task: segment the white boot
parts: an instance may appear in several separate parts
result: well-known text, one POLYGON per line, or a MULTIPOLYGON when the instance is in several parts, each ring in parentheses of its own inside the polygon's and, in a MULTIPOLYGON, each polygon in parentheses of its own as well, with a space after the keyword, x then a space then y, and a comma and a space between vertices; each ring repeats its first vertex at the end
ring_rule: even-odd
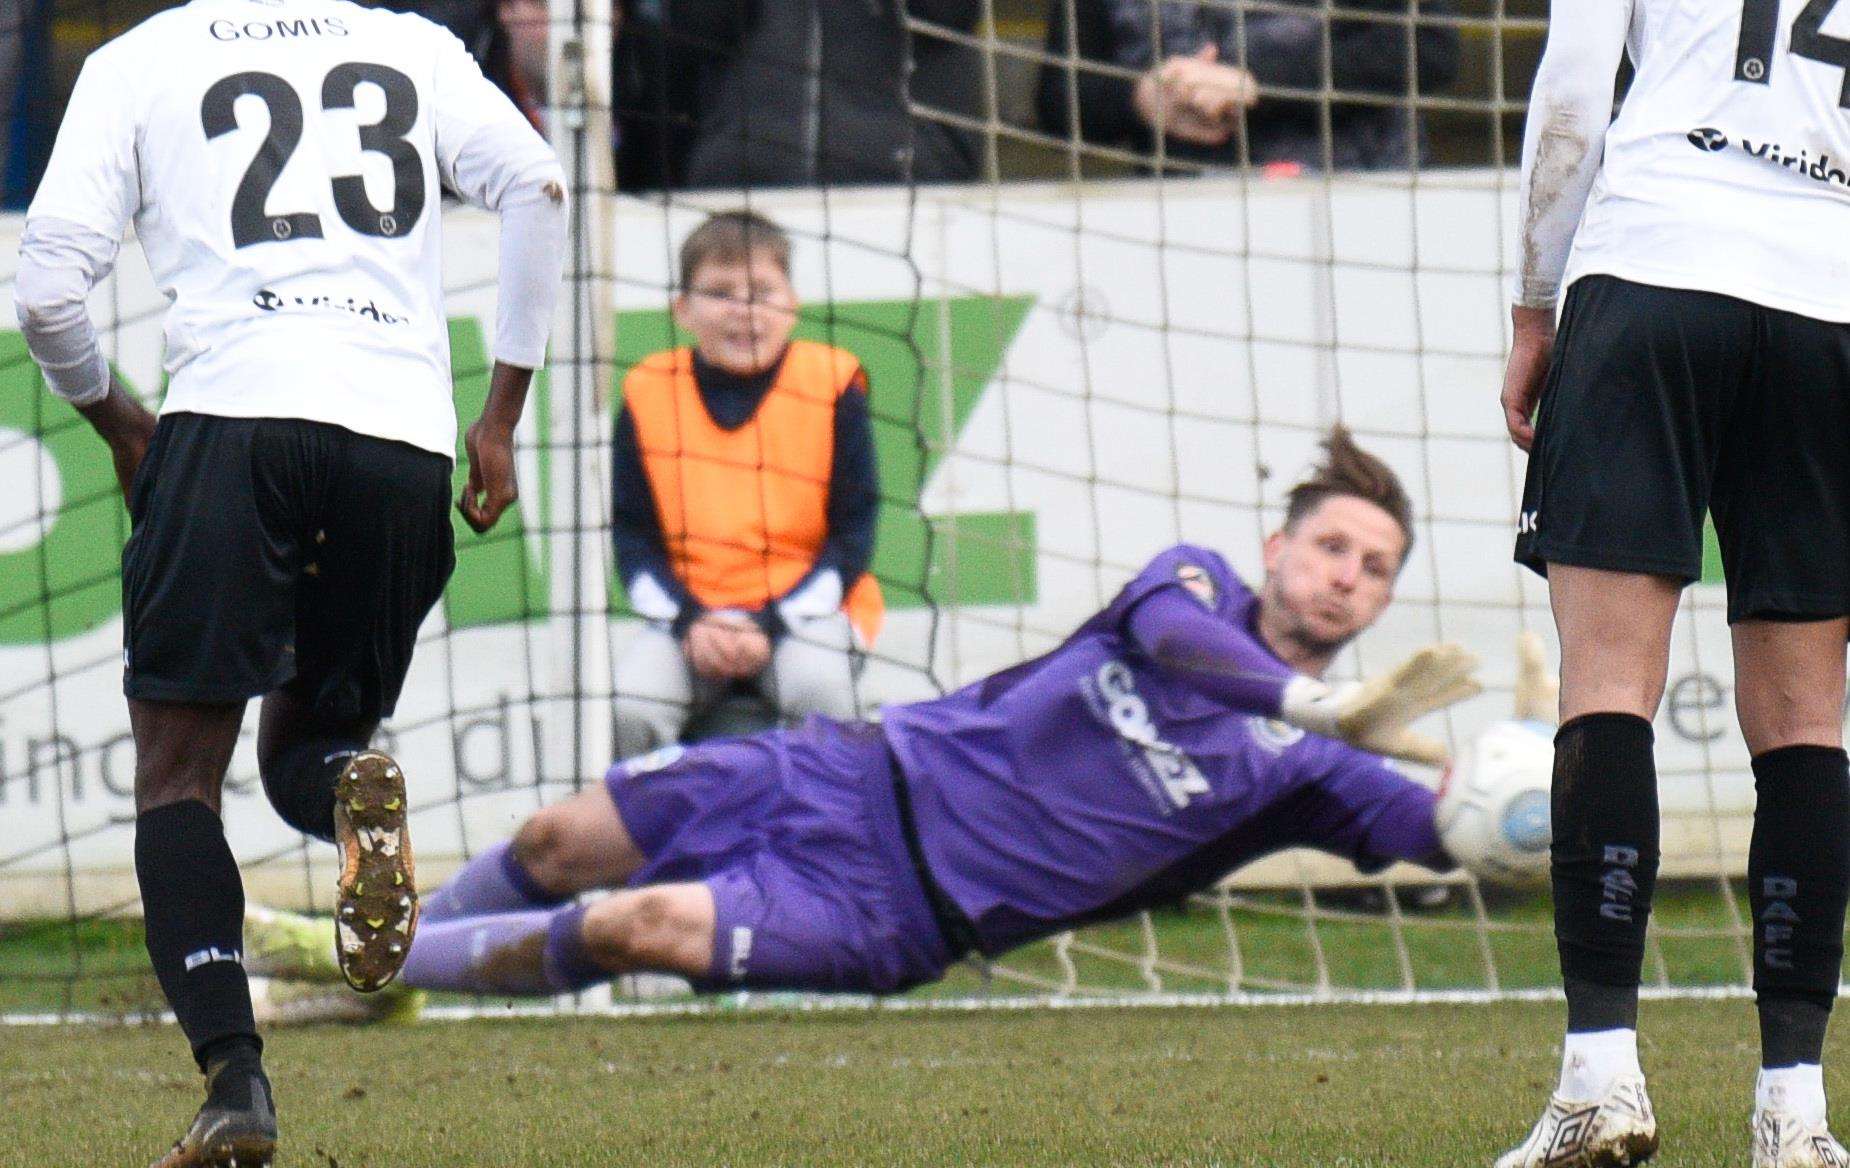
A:
POLYGON ((1552 1093, 1547 1107, 1526 1140, 1497 1160, 1495 1168, 1620 1168, 1645 1162, 1656 1152, 1659 1142, 1657 1126, 1642 1075, 1627 1073, 1616 1076, 1601 1096, 1590 1100, 1570 1100, 1552 1093))
POLYGON ((1850 1156, 1829 1131, 1822 1092, 1821 1073, 1815 1066, 1762 1072, 1756 1087, 1756 1104, 1752 1122, 1753 1137, 1752 1168, 1850 1168, 1850 1156), (1793 1076, 1794 1071, 1810 1075, 1793 1076))

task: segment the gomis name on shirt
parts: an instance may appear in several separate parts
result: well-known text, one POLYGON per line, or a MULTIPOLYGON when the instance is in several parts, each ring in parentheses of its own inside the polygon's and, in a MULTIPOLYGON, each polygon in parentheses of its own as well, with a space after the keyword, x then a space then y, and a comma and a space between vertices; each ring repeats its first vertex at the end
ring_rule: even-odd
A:
POLYGON ((345 37, 350 33, 340 17, 326 17, 289 20, 236 22, 222 19, 212 21, 207 27, 212 38, 222 41, 285 39, 289 38, 326 36, 345 37))

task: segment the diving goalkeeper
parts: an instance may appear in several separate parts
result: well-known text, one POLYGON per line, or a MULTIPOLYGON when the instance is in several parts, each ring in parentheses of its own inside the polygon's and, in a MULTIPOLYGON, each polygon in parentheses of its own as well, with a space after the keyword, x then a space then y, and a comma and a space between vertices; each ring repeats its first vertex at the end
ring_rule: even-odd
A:
POLYGON ((1327 460, 1290 494, 1284 527, 1265 542, 1263 585, 1255 595, 1216 553, 1185 544, 1163 552, 1057 649, 936 700, 887 708, 876 724, 812 719, 799 729, 666 750, 613 766, 601 784, 532 816, 509 842, 478 855, 424 902, 422 923, 402 972, 408 986, 504 995, 569 993, 637 970, 681 974, 703 992, 745 987, 889 993, 934 980, 969 951, 993 956, 1043 936, 1174 900, 1259 856, 1294 845, 1316 846, 1372 870, 1402 858, 1440 870, 1452 866, 1434 829, 1434 793, 1390 768, 1380 755, 1442 763, 1443 746, 1406 728, 1416 718, 1477 693, 1471 657, 1452 645, 1428 648, 1376 682, 1336 688, 1319 680, 1338 651, 1384 612, 1411 543, 1411 504, 1393 472, 1338 428, 1326 440, 1327 460), (579 893, 619 889, 588 904, 579 893))

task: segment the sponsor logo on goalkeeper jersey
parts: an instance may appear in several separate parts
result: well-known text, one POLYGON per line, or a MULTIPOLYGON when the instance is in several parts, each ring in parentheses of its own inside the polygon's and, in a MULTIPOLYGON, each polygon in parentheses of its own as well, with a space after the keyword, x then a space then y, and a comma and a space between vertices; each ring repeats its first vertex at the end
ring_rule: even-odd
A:
POLYGON ((1278 756, 1305 737, 1307 731, 1280 720, 1254 715, 1247 718, 1248 731, 1255 744, 1267 753, 1278 756))
POLYGON ((1835 163, 1828 152, 1821 152, 1814 158, 1805 147, 1794 151, 1781 144, 1742 138, 1736 143, 1723 131, 1710 127, 1698 127, 1688 132, 1687 137, 1693 147, 1706 154, 1721 154, 1732 147, 1753 157, 1776 165, 1820 183, 1850 189, 1850 175, 1841 164, 1835 163))
POLYGON ((1165 815, 1187 807, 1194 796, 1209 793, 1211 786, 1191 759, 1182 751, 1159 736, 1151 718, 1148 704, 1138 691, 1134 675, 1124 662, 1114 659, 1101 664, 1092 677, 1082 680, 1082 691, 1091 711, 1117 735, 1139 780, 1160 811, 1165 815))
POLYGON ((1208 609, 1214 609, 1218 600, 1218 591, 1212 578, 1204 567, 1192 563, 1184 563, 1177 567, 1177 578, 1187 592, 1208 609))

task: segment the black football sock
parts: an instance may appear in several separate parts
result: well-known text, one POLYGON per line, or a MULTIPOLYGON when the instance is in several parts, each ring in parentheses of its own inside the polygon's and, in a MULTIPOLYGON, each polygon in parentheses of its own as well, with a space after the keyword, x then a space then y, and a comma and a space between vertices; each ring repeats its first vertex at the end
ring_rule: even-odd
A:
POLYGON ((1761 1027, 1762 1066, 1772 1068, 1821 1063, 1826 1029, 1839 984, 1846 902, 1850 895, 1850 766, 1842 749, 1797 744, 1763 753, 1752 760, 1757 799, 1748 865, 1749 898, 1753 917, 1753 978, 1761 1027))
POLYGON ((270 803, 284 821, 297 830, 326 842, 333 842, 335 790, 337 779, 353 755, 366 748, 366 744, 346 738, 316 736, 286 747, 260 767, 262 782, 270 803))
POLYGON ((210 1057, 222 1057, 245 1045, 260 1050, 241 949, 244 902, 241 878, 218 815, 200 801, 188 800, 156 807, 137 816, 134 850, 145 920, 147 950, 162 989, 203 1071, 210 1057))
POLYGON ((258 1107, 273 1109, 273 1097, 267 1077, 262 1067, 259 1048, 246 1036, 233 1036, 211 1043, 202 1060, 207 1078, 207 1106, 243 1112, 258 1107), (266 1096, 260 1100, 256 1096, 260 1089, 266 1096))
POLYGON ((1555 931, 1568 1003, 1568 1031, 1579 1032, 1636 1027, 1638 991, 1646 931, 1659 860, 1659 819, 1652 730, 1649 721, 1631 714, 1593 713, 1570 720, 1557 733, 1551 798, 1553 835, 1551 862, 1555 931))

